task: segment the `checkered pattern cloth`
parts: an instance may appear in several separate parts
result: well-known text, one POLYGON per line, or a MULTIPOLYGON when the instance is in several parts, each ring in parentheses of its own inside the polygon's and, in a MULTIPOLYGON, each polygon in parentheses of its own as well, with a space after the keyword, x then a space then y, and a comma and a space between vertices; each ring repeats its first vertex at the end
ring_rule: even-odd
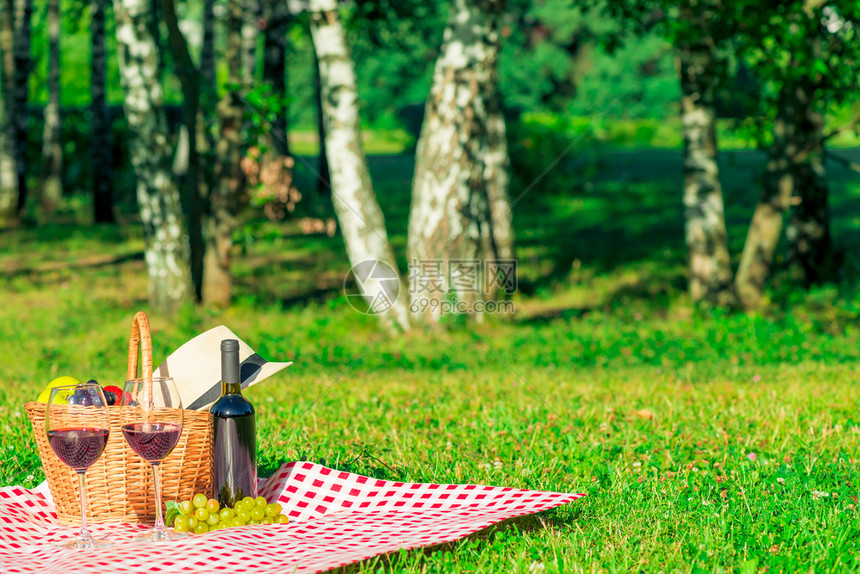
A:
POLYGON ((454 541, 502 520, 546 510, 575 500, 585 495, 470 485, 450 485, 389 482, 331 469, 305 461, 286 464, 262 484, 260 494, 270 500, 277 499, 290 519, 290 524, 251 526, 221 530, 169 543, 133 543, 128 541, 148 527, 128 524, 90 526, 94 537, 110 537, 116 545, 102 550, 60 550, 53 545, 76 535, 78 529, 58 526, 50 497, 43 491, 14 486, 0 489, 0 570, 5 574, 127 573, 146 572, 208 572, 219 570, 241 573, 312 573, 328 570, 380 554, 454 541))

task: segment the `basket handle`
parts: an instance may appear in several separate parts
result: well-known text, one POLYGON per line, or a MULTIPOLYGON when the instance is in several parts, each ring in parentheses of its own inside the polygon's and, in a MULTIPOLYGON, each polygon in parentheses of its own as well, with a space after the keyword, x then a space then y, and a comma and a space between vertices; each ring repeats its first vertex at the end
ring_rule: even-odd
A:
POLYGON ((152 381, 153 374, 152 345, 151 332, 147 316, 142 310, 135 314, 132 324, 131 333, 129 343, 127 381, 137 378, 138 356, 140 349, 142 358, 142 378, 147 382, 152 381))

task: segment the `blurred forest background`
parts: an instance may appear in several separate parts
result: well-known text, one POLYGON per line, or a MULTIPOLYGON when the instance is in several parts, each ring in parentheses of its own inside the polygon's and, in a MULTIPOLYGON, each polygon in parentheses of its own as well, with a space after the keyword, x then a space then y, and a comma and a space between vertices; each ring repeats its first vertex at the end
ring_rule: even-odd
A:
MULTIPOLYGON (((225 323, 266 358, 296 361, 279 379, 247 390, 258 411, 261 476, 298 458, 394 481, 466 482, 589 494, 580 502, 437 549, 393 555, 358 566, 359 571, 474 572, 860 570, 857 361, 860 357, 860 90, 860 1, 837 0, 507 0, 0 0, 0 294, 0 484, 38 485, 43 476, 32 436, 21 430, 24 405, 58 374, 119 384, 125 375, 129 320, 141 308, 152 317, 155 363, 203 330, 225 323), (413 287, 413 263, 517 260, 516 287, 475 294, 442 273, 439 296, 448 301, 514 303, 516 313, 443 313, 421 304, 429 294, 413 287), (349 305, 360 291, 371 304, 390 292, 354 278, 349 269, 367 260, 385 263, 400 275, 400 295, 377 314, 357 312, 349 305)), ((484 285, 496 279, 484 264, 484 285)))
MULTIPOLYGON (((643 250, 645 243, 687 269, 668 286, 712 307, 760 308, 771 282, 801 289, 853 277, 856 217, 837 219, 856 191, 858 126, 858 2, 785 2, 628 0, 587 3, 568 0, 405 1, 139 0, 3 0, 1 33, 3 116, 0 145, 0 207, 7 235, 50 225, 132 225, 142 220, 151 305, 166 312, 194 299, 222 307, 232 301, 236 257, 252 243, 293 234, 342 237, 350 265, 378 259, 405 273, 408 260, 520 259, 523 293, 556 288, 596 263, 595 253, 643 250), (631 207, 631 223, 615 234, 607 225, 592 226, 594 236, 545 232, 624 205, 631 207), (656 184, 666 195, 644 190, 656 184)), ((402 296, 382 320, 407 330, 413 322, 439 322, 438 314, 410 313, 402 296)), ((469 297, 446 284, 446 297, 469 297)))

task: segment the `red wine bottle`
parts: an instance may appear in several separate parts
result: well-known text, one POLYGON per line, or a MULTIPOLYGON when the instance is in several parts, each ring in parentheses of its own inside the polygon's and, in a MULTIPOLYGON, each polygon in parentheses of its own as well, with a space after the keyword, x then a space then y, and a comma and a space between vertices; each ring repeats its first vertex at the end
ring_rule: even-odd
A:
POLYGON ((222 395, 209 410, 214 416, 214 483, 217 499, 222 506, 233 507, 236 502, 247 496, 257 497, 256 439, 255 430, 255 411, 253 405, 242 395, 241 386, 238 340, 226 339, 221 342, 222 378, 222 395))

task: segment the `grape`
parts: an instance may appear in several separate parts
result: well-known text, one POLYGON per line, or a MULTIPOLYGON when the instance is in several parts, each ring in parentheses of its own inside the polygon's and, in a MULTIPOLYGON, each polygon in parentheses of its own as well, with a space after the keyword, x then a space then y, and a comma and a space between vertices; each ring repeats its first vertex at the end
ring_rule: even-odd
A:
POLYGON ((179 502, 178 506, 181 513, 186 516, 191 515, 194 509, 193 504, 190 500, 179 502))
POLYGON ((240 511, 245 510, 245 504, 240 500, 235 503, 233 507, 235 513, 238 514, 240 511))
POLYGON ((287 524, 289 523, 289 519, 287 515, 281 514, 276 519, 278 524, 287 524))
POLYGON ((281 505, 276 502, 275 503, 271 503, 266 506, 265 510, 265 514, 268 516, 275 517, 279 515, 282 509, 281 505))
POLYGON ((188 517, 180 514, 174 520, 174 530, 178 532, 185 532, 189 531, 188 517))
POLYGON ((220 517, 218 513, 216 512, 217 513, 210 514, 206 521, 206 522, 210 527, 210 528, 215 525, 220 523, 220 517))
POLYGON ((256 506, 264 508, 267 504, 267 502, 265 498, 261 496, 259 496, 255 499, 255 502, 256 506))
POLYGON ((243 509, 239 512, 238 512, 236 517, 243 522, 248 522, 251 518, 251 516, 249 512, 243 509))
POLYGON ((250 513, 252 520, 261 521, 265 516, 265 509, 258 506, 255 506, 250 513))
POLYGON ((201 508, 205 507, 208 501, 207 497, 203 493, 198 493, 194 495, 192 501, 195 508, 201 508))
POLYGON ((245 505, 249 507, 248 510, 255 505, 255 499, 249 496, 247 496, 242 499, 242 501, 245 505))
POLYGON ((269 516, 263 517, 262 524, 265 524, 270 525, 275 523, 275 519, 269 516))
POLYGON ((209 529, 208 525, 204 522, 200 522, 194 530, 195 534, 201 534, 206 533, 210 530, 209 529))
POLYGON ((192 515, 193 516, 187 517, 190 532, 191 531, 192 531, 198 526, 199 522, 197 518, 192 515))
POLYGON ((201 507, 195 511, 194 515, 199 521, 204 522, 209 518, 210 514, 205 508, 201 507))
POLYGON ((230 526, 233 527, 240 527, 245 525, 245 522, 241 520, 237 517, 238 518, 233 518, 230 522, 230 526))
POLYGON ((220 509, 220 517, 221 521, 225 522, 230 520, 235 517, 235 513, 233 509, 228 508, 220 509))
POLYGON ((251 525, 257 525, 261 524, 261 522, 257 520, 252 519, 249 523, 251 525))
POLYGON ((207 502, 205 507, 210 514, 218 513, 220 509, 220 505, 216 499, 209 499, 207 502))

